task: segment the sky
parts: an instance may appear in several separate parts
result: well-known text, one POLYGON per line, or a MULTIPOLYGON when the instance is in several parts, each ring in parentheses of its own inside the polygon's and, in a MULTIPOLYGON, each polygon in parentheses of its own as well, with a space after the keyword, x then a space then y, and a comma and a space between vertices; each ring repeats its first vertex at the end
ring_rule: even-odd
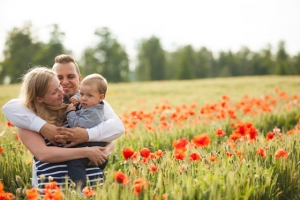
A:
POLYGON ((279 41, 285 41, 285 48, 290 55, 300 54, 300 0, 294 0, 177 0, 88 0, 84 1, 80 0, 65 1, 61 0, 0 0, 0 61, 4 60, 2 53, 7 35, 15 27, 21 28, 26 21, 31 21, 39 40, 47 43, 52 24, 58 24, 61 31, 65 33, 64 44, 66 48, 71 50, 75 59, 80 59, 84 49, 94 44, 98 41, 94 33, 98 28, 107 27, 125 49, 133 63, 136 57, 138 43, 143 39, 148 39, 152 36, 158 37, 164 50, 171 51, 181 46, 192 45, 195 50, 205 47, 216 54, 220 51, 239 51, 244 45, 254 51, 259 51, 271 44, 271 49, 276 52, 279 41))

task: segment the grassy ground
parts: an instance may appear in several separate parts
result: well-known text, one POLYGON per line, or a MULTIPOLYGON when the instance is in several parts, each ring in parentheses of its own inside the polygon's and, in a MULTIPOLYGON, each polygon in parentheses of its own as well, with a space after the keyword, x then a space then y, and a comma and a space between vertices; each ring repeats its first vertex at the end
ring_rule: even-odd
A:
MULTIPOLYGON (((298 124, 300 104, 298 94, 300 82, 300 77, 294 76, 279 77, 275 76, 264 77, 248 77, 226 78, 180 81, 163 81, 153 82, 109 84, 109 89, 106 99, 123 121, 127 132, 117 140, 114 153, 110 158, 108 167, 105 171, 106 177, 106 184, 95 191, 96 199, 233 199, 300 199, 300 143, 299 130, 295 128, 295 134, 286 134, 298 124), (189 144, 193 144, 192 139, 196 136, 201 135, 206 132, 211 141, 209 145, 201 148, 191 147, 184 151, 185 159, 177 159, 173 142, 185 137, 189 144), (234 128, 231 124, 238 121, 250 124, 258 132, 255 142, 246 137, 232 143, 228 143, 234 128), (130 148, 140 156, 140 150, 147 147, 153 154, 161 149, 164 154, 161 158, 135 161, 131 160, 125 161, 121 152, 126 148, 130 148), (115 181, 114 174, 117 170, 123 173, 131 180, 128 184, 120 184, 115 181), (273 127, 280 127, 281 133, 277 133, 272 141, 266 143, 266 134, 273 131, 273 127), (144 181, 142 189, 138 195, 134 193, 137 186, 134 182, 141 177, 144 181), (288 157, 279 159, 274 156, 280 148, 288 153, 288 157), (189 157, 190 153, 198 153, 202 159, 198 162, 191 161, 189 157), (220 128, 227 133, 223 136, 218 138, 215 134, 216 128, 220 128), (224 95, 230 98, 224 107, 220 106, 224 95), (224 119, 217 118, 225 109, 226 115, 224 119), (236 119, 226 113, 230 111, 236 113, 236 119), (267 153, 263 158, 257 151, 267 153), (270 104, 272 99, 276 100, 275 104, 270 104), (175 119, 174 112, 178 115, 175 119), (217 156, 215 161, 212 156, 217 156)), ((7 127, 5 118, 1 112, 0 117, 0 148, 4 147, 5 153, 0 154, 1 163, 0 170, 0 180, 3 180, 7 191, 14 192, 16 188, 30 187, 31 164, 28 158, 29 154, 16 137, 16 129, 7 127), (15 180, 16 175, 21 176, 20 180, 15 180)), ((0 105, 17 96, 20 85, 0 86, 0 105)), ((65 199, 77 199, 70 193, 64 193, 65 199)), ((17 195, 18 199, 24 198, 24 192, 17 195)))

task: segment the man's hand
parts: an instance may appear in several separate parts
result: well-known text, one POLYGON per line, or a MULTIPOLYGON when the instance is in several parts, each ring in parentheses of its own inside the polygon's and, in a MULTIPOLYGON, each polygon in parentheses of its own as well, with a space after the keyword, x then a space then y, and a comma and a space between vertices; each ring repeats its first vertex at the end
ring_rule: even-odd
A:
POLYGON ((45 126, 44 124, 40 130, 40 133, 50 141, 53 145, 57 145, 57 143, 65 143, 65 141, 63 140, 56 140, 54 137, 54 136, 59 134, 58 130, 56 126, 52 124, 46 123, 45 126))
POLYGON ((73 146, 77 144, 83 143, 88 141, 89 137, 87 132, 86 129, 78 127, 68 128, 63 127, 59 127, 58 129, 59 135, 55 135, 54 138, 58 140, 65 140, 72 143, 70 143, 64 147, 69 147, 73 146))

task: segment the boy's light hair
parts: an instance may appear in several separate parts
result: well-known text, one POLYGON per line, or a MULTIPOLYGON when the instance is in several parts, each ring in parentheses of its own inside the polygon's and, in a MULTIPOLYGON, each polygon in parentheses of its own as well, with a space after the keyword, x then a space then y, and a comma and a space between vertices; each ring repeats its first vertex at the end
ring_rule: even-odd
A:
POLYGON ((81 85, 96 85, 99 93, 104 95, 104 97, 107 91, 107 81, 102 75, 98 74, 91 74, 87 76, 82 80, 81 85))

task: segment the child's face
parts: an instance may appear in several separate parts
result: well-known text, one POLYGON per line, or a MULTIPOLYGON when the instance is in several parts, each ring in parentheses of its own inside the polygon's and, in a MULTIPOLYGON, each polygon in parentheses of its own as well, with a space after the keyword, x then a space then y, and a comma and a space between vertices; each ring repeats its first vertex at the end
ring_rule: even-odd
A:
POLYGON ((83 108, 87 108, 95 105, 101 102, 104 98, 104 94, 100 94, 98 90, 97 89, 96 85, 92 84, 88 84, 84 85, 81 85, 80 88, 80 96, 79 101, 83 108))
POLYGON ((52 81, 49 84, 49 86, 46 93, 44 97, 37 97, 38 102, 42 102, 48 105, 57 106, 57 105, 61 105, 63 102, 63 96, 64 92, 57 77, 53 77, 52 81))

